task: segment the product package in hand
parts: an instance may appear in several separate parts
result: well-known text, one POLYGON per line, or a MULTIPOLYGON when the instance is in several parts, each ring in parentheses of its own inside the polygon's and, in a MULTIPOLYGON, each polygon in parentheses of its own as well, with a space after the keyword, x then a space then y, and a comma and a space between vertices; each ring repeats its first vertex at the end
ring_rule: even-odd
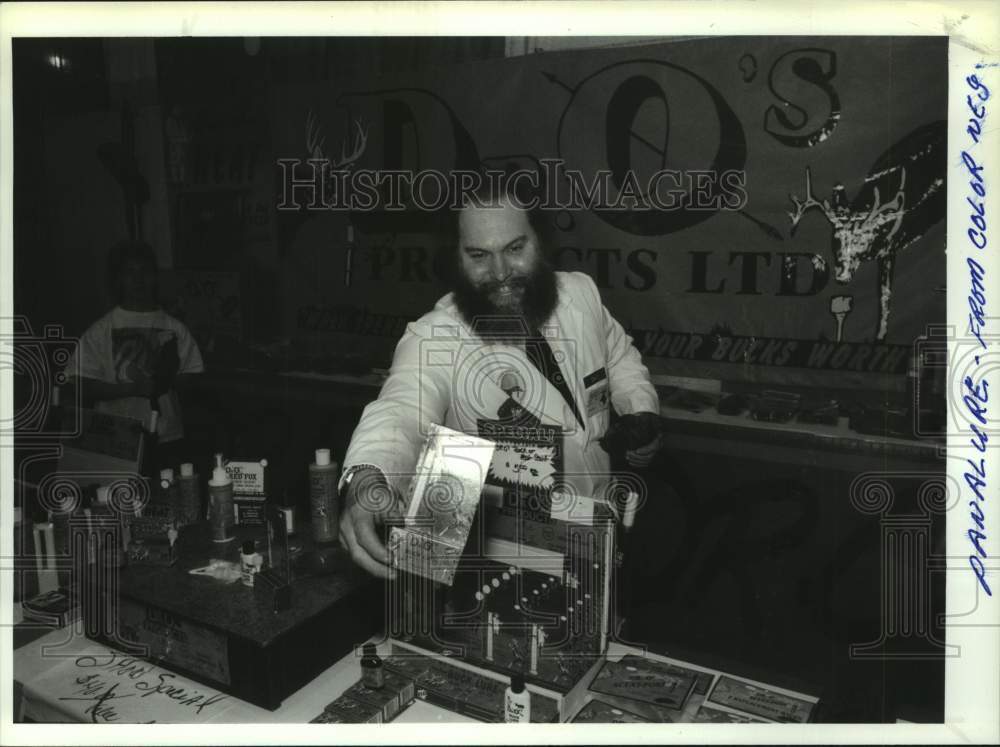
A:
POLYGON ((403 527, 392 527, 387 548, 394 568, 449 585, 453 583, 455 571, 471 530, 494 451, 494 444, 490 441, 458 432, 442 426, 432 425, 416 466, 403 527))

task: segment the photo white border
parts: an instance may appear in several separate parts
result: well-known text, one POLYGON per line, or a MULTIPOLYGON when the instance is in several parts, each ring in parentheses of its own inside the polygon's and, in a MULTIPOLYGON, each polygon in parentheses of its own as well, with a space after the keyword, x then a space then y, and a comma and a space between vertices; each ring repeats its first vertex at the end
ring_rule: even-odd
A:
MULTIPOLYGON (((965 126, 964 80, 976 63, 1000 64, 1000 5, 983 0, 959 2, 749 2, 738 0, 614 3, 610 2, 216 3, 4 3, 0 10, 0 314, 8 336, 12 314, 12 179, 11 36, 170 36, 475 35, 513 36, 611 35, 949 35, 948 316, 957 329, 964 329, 967 307, 965 174, 958 140, 965 126)), ((705 744, 742 742, 797 743, 1000 743, 997 708, 1000 701, 1000 602, 995 595, 981 603, 963 627, 948 629, 948 643, 962 646, 962 656, 946 660, 946 723, 942 725, 699 725, 693 724, 588 726, 570 724, 506 728, 499 725, 391 724, 374 727, 266 724, 181 726, 11 725, 12 573, 2 573, 0 589, 0 744, 109 744, 124 743, 277 744, 384 743, 499 744, 699 742, 705 744)), ((981 153, 989 185, 997 185, 986 202, 993 251, 976 255, 987 271, 993 334, 999 334, 1000 314, 991 311, 1000 301, 998 194, 1000 167, 1000 66, 981 71, 992 92, 981 153)), ((966 609, 976 584, 965 562, 968 548, 965 513, 957 513, 964 520, 948 521, 948 609, 966 609)), ((12 450, 0 447, 0 527, 12 527, 12 450)), ((989 501, 985 504, 992 587, 1000 590, 997 560, 1000 555, 1000 512, 989 501)), ((962 485, 962 470, 966 439, 954 438, 949 446, 948 473, 962 485)), ((12 412, 11 370, 0 369, 0 413, 12 412)), ((994 448, 991 455, 991 495, 999 495, 1000 467, 994 448)), ((12 557, 10 531, 1 533, 0 557, 12 557)), ((1000 404, 1000 382, 993 380, 992 418, 1000 404)))

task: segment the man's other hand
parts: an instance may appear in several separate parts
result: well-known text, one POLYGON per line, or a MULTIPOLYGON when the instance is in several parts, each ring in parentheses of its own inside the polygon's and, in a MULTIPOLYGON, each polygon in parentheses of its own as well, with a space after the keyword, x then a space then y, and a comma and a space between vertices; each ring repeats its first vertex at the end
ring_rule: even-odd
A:
POLYGON ((340 521, 340 543, 349 550, 352 560, 371 574, 383 578, 394 579, 397 573, 390 567, 388 553, 379 536, 377 528, 397 513, 397 500, 394 492, 380 471, 373 468, 361 468, 353 477, 348 488, 340 521))
POLYGON ((661 445, 660 428, 660 420, 658 414, 645 412, 625 415, 621 417, 618 425, 625 431, 626 460, 629 465, 633 467, 643 468, 648 466, 659 451, 661 445))

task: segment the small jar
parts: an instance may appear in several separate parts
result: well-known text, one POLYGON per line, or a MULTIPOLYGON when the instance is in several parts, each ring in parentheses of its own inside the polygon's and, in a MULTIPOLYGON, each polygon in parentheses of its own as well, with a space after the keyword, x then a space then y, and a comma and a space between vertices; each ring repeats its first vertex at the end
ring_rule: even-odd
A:
POLYGON ((369 643, 363 645, 363 657, 361 661, 362 675, 362 681, 365 687, 372 689, 381 689, 384 685, 384 671, 382 659, 376 654, 376 645, 369 643))

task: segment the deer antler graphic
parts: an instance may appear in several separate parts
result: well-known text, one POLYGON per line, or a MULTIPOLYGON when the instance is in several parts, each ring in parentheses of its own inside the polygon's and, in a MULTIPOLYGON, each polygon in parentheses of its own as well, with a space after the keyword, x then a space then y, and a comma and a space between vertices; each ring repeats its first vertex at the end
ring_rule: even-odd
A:
MULTIPOLYGON (((345 170, 354 164, 364 152, 367 144, 368 131, 363 126, 360 120, 354 120, 355 131, 350 151, 347 142, 342 142, 340 160, 329 160, 329 166, 331 170, 345 170)), ((310 159, 327 160, 322 150, 326 140, 322 135, 322 129, 314 112, 310 109, 306 121, 306 146, 310 159)))

